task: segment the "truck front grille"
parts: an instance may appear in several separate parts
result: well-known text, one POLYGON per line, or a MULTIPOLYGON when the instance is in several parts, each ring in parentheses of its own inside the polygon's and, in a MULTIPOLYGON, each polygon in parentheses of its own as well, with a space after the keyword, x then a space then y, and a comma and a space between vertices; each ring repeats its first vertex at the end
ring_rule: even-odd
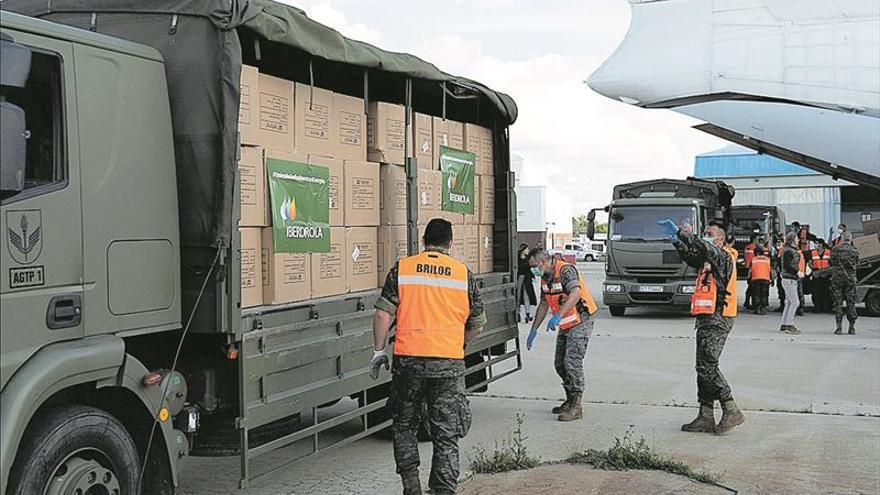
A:
POLYGON ((671 302, 673 295, 672 293, 631 293, 630 296, 634 302, 656 303, 671 302))
POLYGON ((625 267, 624 270, 627 275, 635 277, 669 277, 676 276, 679 272, 679 267, 625 267))

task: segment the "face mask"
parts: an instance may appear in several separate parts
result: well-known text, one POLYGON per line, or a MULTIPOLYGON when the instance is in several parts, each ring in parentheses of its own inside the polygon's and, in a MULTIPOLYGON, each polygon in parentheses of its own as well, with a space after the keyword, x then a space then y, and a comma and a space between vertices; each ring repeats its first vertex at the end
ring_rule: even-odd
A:
POLYGON ((711 236, 703 236, 702 240, 703 239, 706 242, 714 245, 715 241, 715 238, 711 236))
POLYGON ((843 233, 844 229, 842 228, 838 228, 837 231, 839 233, 843 233))
POLYGON ((531 267, 531 271, 533 275, 539 277, 543 275, 543 271, 538 267, 531 267))

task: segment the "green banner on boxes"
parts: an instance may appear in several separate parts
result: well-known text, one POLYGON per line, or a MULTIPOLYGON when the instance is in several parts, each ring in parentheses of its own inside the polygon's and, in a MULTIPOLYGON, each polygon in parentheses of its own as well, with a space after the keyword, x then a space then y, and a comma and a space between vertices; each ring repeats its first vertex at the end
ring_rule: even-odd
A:
POLYGON ((442 190, 441 209, 445 211, 468 214, 474 214, 475 154, 440 145, 440 165, 442 173, 442 190))
POLYGON ((322 252, 330 252, 329 199, 329 168, 295 162, 269 157, 266 162, 272 212, 273 235, 275 252, 299 253, 322 252))

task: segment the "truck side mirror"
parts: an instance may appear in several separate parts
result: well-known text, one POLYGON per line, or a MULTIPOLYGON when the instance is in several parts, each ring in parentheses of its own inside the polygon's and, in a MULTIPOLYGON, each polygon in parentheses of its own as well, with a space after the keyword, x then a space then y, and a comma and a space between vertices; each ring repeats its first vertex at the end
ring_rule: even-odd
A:
POLYGON ((595 210, 589 210, 587 217, 587 236, 590 240, 594 240, 595 232, 595 216, 596 218, 595 210))
MULTIPOLYGON (((0 95, 0 201, 23 191, 26 162, 26 153, 27 133, 25 111, 0 95)), ((22 88, 26 85, 31 67, 31 50, 25 46, 13 42, 4 34, 0 42, 0 86, 22 88)))

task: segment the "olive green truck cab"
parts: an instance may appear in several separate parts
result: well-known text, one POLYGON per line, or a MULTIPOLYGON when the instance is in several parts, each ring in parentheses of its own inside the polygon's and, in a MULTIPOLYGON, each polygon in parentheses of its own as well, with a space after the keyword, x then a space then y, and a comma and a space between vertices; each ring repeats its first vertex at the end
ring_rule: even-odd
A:
MULTIPOLYGON (((607 249, 605 264, 606 277, 603 286, 603 302, 607 305, 612 316, 624 316, 627 307, 672 307, 682 309, 689 308, 697 272, 682 261, 677 251, 656 223, 662 219, 671 219, 679 225, 689 225, 697 232, 703 232, 709 221, 716 219, 728 224, 730 206, 735 190, 724 183, 689 178, 685 180, 659 179, 617 185, 614 189, 612 202, 603 209, 609 214, 607 249)), ((588 236, 592 237, 594 231, 595 209, 588 214, 588 236)))
MULTIPOLYGON (((409 126, 414 110, 476 123, 493 129, 495 186, 494 271, 478 276, 489 324, 467 348, 468 390, 477 391, 521 367, 513 298, 515 210, 507 128, 517 117, 512 99, 470 80, 444 74, 426 62, 346 39, 292 8, 271 2, 150 2, 147 7, 98 1, 65 3, 4 0, 0 26, 2 37, 2 135, 0 287, 0 493, 175 493, 179 463, 185 455, 239 455, 242 487, 302 457, 370 435, 389 426, 387 370, 376 381, 369 379, 373 308, 379 289, 283 305, 241 309, 238 221, 237 130, 240 64, 246 63, 268 73, 361 97, 406 105, 409 126), (257 470, 253 460, 286 448, 271 470, 257 470)), ((415 160, 406 160, 409 252, 417 251, 415 160)))

